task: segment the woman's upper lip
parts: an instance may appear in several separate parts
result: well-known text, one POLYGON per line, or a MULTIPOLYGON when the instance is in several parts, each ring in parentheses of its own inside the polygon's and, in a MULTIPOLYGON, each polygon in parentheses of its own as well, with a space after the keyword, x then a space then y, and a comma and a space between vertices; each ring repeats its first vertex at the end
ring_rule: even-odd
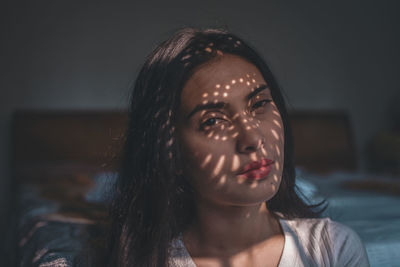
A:
POLYGON ((273 160, 265 158, 264 158, 259 161, 254 161, 246 165, 240 170, 238 174, 242 174, 249 171, 254 169, 258 169, 264 166, 269 165, 273 163, 273 160))

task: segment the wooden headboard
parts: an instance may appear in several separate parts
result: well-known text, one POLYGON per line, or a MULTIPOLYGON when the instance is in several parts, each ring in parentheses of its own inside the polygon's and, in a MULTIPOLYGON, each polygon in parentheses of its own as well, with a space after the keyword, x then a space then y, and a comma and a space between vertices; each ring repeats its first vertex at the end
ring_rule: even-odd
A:
MULTIPOLYGON (((18 178, 24 180, 39 169, 47 168, 68 169, 72 166, 75 170, 81 168, 101 171, 113 169, 112 161, 121 150, 122 138, 126 128, 128 117, 126 111, 110 111, 106 110, 94 111, 32 111, 27 110, 15 112, 13 118, 13 168, 18 178)), ((290 116, 290 122, 292 127, 295 146, 295 160, 297 165, 311 171, 320 172, 327 172, 338 169, 345 170, 354 170, 356 166, 356 161, 350 123, 346 113, 339 111, 291 111, 290 116)))
POLYGON ((16 111, 13 116, 13 153, 12 160, 14 172, 18 179, 26 180, 32 178, 34 173, 40 173, 44 170, 64 173, 80 171, 89 172, 98 172, 112 170, 115 158, 121 150, 122 140, 126 128, 128 117, 125 111, 110 111, 106 110, 92 111, 16 111))

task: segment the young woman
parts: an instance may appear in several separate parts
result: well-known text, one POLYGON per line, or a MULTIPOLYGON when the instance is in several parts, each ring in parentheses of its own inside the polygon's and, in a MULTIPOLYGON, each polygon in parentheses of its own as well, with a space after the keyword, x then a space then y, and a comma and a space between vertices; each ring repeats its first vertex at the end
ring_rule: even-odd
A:
POLYGON ((137 78, 132 94, 130 110, 130 119, 120 173, 115 188, 111 213, 113 222, 106 259, 109 266, 369 266, 365 250, 358 236, 351 229, 327 218, 320 218, 322 203, 308 206, 295 192, 295 172, 292 159, 293 147, 286 108, 278 85, 266 63, 254 50, 236 36, 224 31, 212 29, 202 30, 187 28, 178 32, 160 45, 149 55, 137 78))

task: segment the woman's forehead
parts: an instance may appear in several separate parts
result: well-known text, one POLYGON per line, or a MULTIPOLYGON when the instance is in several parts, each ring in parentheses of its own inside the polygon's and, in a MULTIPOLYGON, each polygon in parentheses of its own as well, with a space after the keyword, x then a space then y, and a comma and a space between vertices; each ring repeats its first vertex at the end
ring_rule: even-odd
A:
POLYGON ((197 102, 207 100, 214 98, 222 99, 239 98, 246 96, 253 90, 262 84, 266 84, 266 83, 256 66, 244 59, 238 56, 228 54, 223 56, 212 62, 201 67, 196 71, 192 75, 184 86, 181 97, 182 103, 188 102, 197 102))

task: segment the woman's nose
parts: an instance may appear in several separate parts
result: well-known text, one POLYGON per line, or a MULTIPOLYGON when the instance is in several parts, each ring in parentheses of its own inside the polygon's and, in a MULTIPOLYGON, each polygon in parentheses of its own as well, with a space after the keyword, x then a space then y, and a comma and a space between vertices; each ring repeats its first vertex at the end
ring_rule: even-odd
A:
POLYGON ((249 123, 246 119, 242 119, 241 123, 237 125, 239 133, 237 137, 237 151, 240 153, 251 153, 256 151, 260 149, 262 145, 263 141, 263 136, 260 128, 258 124, 254 123, 249 123))

